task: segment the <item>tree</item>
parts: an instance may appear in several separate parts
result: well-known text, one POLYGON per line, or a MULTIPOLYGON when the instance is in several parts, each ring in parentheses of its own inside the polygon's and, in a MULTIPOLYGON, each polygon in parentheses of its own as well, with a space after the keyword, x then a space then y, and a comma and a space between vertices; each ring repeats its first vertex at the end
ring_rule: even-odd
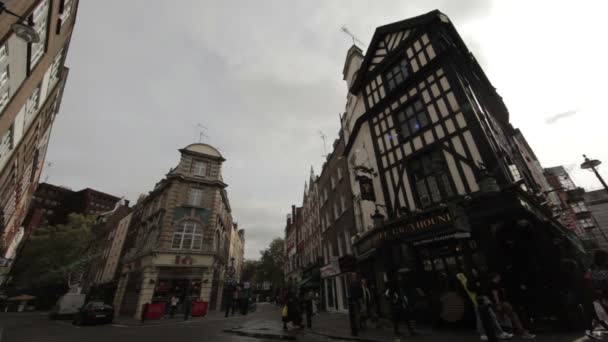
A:
POLYGON ((241 276, 241 281, 246 282, 256 282, 257 280, 257 274, 260 262, 255 260, 245 260, 243 266, 241 276))
POLYGON ((272 284, 273 288, 277 288, 282 286, 284 278, 284 240, 281 238, 276 238, 270 243, 269 247, 260 252, 261 256, 259 270, 259 282, 268 281, 272 284))
POLYGON ((77 214, 69 214, 67 223, 53 226, 46 226, 37 230, 28 240, 17 260, 12 271, 13 280, 12 285, 14 291, 22 292, 26 291, 43 297, 56 295, 56 293, 48 293, 48 291, 55 292, 65 291, 68 285, 69 277, 83 268, 91 260, 90 249, 93 239, 92 228, 95 221, 94 217, 85 216, 77 214))

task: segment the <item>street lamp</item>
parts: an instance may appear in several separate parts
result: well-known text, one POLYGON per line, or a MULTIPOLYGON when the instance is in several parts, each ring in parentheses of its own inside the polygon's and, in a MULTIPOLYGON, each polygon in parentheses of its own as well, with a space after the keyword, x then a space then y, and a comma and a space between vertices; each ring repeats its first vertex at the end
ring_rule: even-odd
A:
POLYGON ((583 158, 584 156, 585 160, 581 165, 581 169, 585 169, 592 170, 595 174, 598 179, 603 186, 606 191, 608 192, 608 186, 596 169, 601 163, 602 162, 596 159, 589 159, 584 153, 583 158))
POLYGON ((28 43, 36 43, 40 42, 40 37, 34 28, 33 28, 27 24, 26 18, 23 17, 9 10, 4 3, 0 1, 0 13, 6 13, 10 15, 14 16, 22 20, 22 23, 18 22, 13 24, 11 27, 12 31, 21 39, 28 43))
POLYGON ((376 208, 374 213, 371 217, 373 221, 374 228, 378 228, 381 227, 384 221, 385 216, 381 214, 379 210, 378 209, 379 205, 380 207, 384 207, 387 208, 385 206, 380 204, 376 204, 376 208))

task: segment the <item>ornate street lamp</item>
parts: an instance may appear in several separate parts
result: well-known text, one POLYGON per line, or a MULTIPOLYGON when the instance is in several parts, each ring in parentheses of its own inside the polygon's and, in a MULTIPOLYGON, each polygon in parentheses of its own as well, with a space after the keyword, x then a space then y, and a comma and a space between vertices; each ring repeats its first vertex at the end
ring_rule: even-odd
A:
POLYGON ((36 43, 40 42, 40 37, 34 28, 27 24, 27 19, 7 9, 5 3, 0 1, 0 13, 6 13, 10 15, 15 16, 23 21, 15 23, 11 26, 12 31, 21 39, 28 43, 36 43))
POLYGON ((381 214, 377 207, 380 205, 376 205, 376 208, 374 213, 371 217, 373 221, 374 228, 378 228, 382 226, 384 221, 385 216, 381 214))
POLYGON ((596 169, 601 163, 602 162, 596 159, 589 159, 584 153, 583 157, 585 158, 585 160, 581 165, 581 169, 585 169, 593 171, 600 182, 603 186, 606 191, 608 192, 608 186, 596 169))

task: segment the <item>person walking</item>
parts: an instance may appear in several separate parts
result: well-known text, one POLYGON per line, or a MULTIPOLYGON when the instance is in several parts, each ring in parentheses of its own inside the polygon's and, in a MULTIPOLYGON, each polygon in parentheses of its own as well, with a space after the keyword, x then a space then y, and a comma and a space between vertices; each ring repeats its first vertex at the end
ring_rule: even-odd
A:
POLYGON ((394 333, 397 335, 401 335, 399 328, 400 318, 405 316, 406 322, 410 335, 417 335, 413 328, 409 319, 410 317, 406 313, 404 309, 408 307, 407 297, 402 297, 399 292, 396 285, 392 284, 388 286, 385 292, 385 298, 389 301, 391 309, 391 319, 393 323, 394 329, 394 333))
POLYGON ((286 315, 283 315, 283 329, 287 331, 287 323, 291 322, 293 325, 297 325, 301 328, 303 328, 299 301, 297 295, 290 289, 286 296, 285 303, 286 315))
POLYGON ((306 317, 306 323, 308 329, 312 328, 313 305, 314 296, 311 289, 305 293, 304 297, 304 301, 303 305, 306 317))
POLYGON ((185 320, 189 320, 190 318, 192 303, 191 298, 188 296, 187 295, 184 301, 185 311, 184 321, 185 320))
POLYGON ((608 289, 608 252, 603 250, 599 250, 594 253, 593 259, 593 263, 585 275, 585 283, 584 306, 583 311, 585 315, 586 325, 585 335, 590 338, 595 339, 599 339, 594 333, 594 327, 593 323, 597 318, 597 313, 596 306, 594 303, 598 297, 597 293, 601 293, 608 289))
POLYGON ((232 309, 232 314, 234 314, 233 299, 233 292, 236 290, 230 284, 226 289, 224 295, 225 316, 226 319, 229 315, 230 310, 232 309))
POLYGON ((491 282, 490 285, 492 299, 499 315, 509 319, 513 325, 514 333, 519 335, 525 339, 534 339, 536 336, 530 333, 523 325, 513 306, 507 299, 506 292, 501 283, 501 276, 497 273, 492 273, 490 277, 491 282))
POLYGON ((489 341, 494 342, 498 339, 509 339, 514 335, 504 332, 500 325, 492 308, 487 289, 487 285, 482 280, 477 269, 472 267, 469 278, 463 273, 458 273, 456 277, 460 281, 474 308, 476 317, 476 324, 478 332, 482 341, 489 341))
POLYGON ((171 309, 170 316, 172 318, 173 318, 176 310, 177 310, 177 306, 179 302, 179 301, 178 297, 174 294, 173 294, 170 300, 171 309))
POLYGON ((367 321, 370 317, 371 305, 372 303, 371 292, 368 287, 365 278, 361 278, 361 286, 362 294, 360 306, 360 328, 363 330, 367 328, 367 321))
POLYGON ((147 316, 148 311, 149 303, 145 303, 142 310, 141 317, 141 323, 144 324, 146 316, 147 316))

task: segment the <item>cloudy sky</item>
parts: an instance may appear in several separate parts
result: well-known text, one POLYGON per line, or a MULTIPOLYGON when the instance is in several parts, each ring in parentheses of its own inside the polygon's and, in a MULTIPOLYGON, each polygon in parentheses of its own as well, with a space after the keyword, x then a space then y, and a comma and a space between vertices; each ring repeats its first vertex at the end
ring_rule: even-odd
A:
POLYGON ((53 163, 45 172, 48 182, 77 189, 89 187, 133 200, 150 190, 179 159, 178 149, 198 140, 199 123, 208 128, 206 141, 218 147, 226 158, 224 173, 235 218, 246 231, 246 256, 254 259, 273 237, 281 236, 291 204, 301 204, 303 187, 311 165, 318 171, 322 162, 323 146, 319 131, 334 139, 339 129, 338 114, 344 110, 346 88, 341 75, 346 51, 353 42, 339 29, 344 24, 363 41, 368 43, 376 27, 438 8, 449 16, 507 104, 513 125, 522 129, 544 166, 564 165, 571 166, 574 180, 589 190, 599 187, 591 174, 577 170, 583 152, 608 163, 606 130, 608 110, 603 104, 608 76, 604 21, 605 1, 589 2, 553 1, 402 1, 253 1, 85 0, 81 2, 67 64, 71 70, 62 105, 52 135, 47 161, 53 163))

